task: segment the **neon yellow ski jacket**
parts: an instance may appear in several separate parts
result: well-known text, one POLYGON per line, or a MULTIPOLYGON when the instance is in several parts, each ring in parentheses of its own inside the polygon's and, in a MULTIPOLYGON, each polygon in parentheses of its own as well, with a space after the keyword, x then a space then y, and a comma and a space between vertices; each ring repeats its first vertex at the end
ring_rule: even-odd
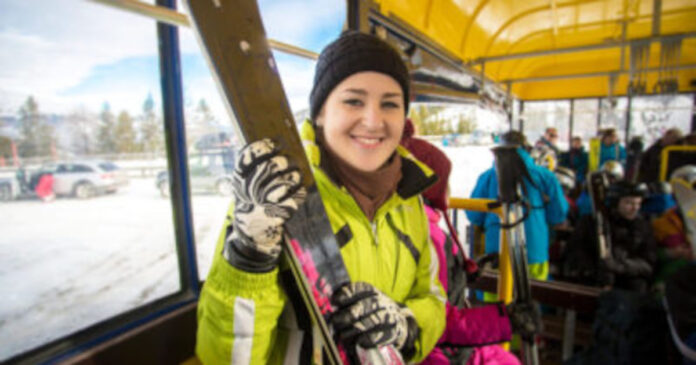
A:
MULTIPOLYGON (((373 222, 369 221, 347 190, 334 184, 319 167, 320 152, 314 141, 314 130, 306 120, 301 129, 306 152, 313 167, 315 179, 333 229, 342 245, 341 252, 351 280, 368 282, 397 302, 404 304, 413 311, 421 331, 416 344, 417 352, 412 362, 420 362, 431 351, 445 329, 445 294, 438 277, 439 264, 429 237, 428 222, 419 193, 435 179, 432 171, 414 158, 402 147, 397 148, 403 159, 403 177, 395 193, 379 208, 373 222)), ((197 356, 205 364, 287 364, 306 363, 306 358, 300 357, 304 334, 297 325, 298 320, 308 320, 297 317, 281 281, 279 269, 263 274, 243 272, 231 266, 221 255, 227 229, 224 227, 219 238, 212 266, 201 293, 198 308, 197 356)), ((320 355, 315 345, 314 358, 320 355)), ((230 206, 227 223, 233 211, 230 206)))

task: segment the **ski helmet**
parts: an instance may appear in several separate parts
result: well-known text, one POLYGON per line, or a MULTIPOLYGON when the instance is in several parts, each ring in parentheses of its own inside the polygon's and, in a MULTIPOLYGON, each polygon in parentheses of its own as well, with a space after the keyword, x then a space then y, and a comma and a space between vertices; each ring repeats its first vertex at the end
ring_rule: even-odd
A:
POLYGON ((565 167, 561 166, 557 166, 554 171, 554 173, 558 180, 560 184, 564 189, 571 190, 575 188, 576 181, 576 177, 575 173, 572 169, 565 167))
POLYGON ((644 198, 647 194, 648 190, 646 185, 643 183, 636 184, 628 181, 619 181, 610 185, 610 186, 607 192, 607 198, 609 201, 610 206, 616 206, 621 198, 626 197, 639 197, 644 198))
POLYGON ((531 153, 531 157, 533 158, 536 165, 544 167, 551 171, 555 171, 556 163, 556 157, 554 151, 550 148, 546 146, 539 147, 534 147, 531 153))
POLYGON ((606 172, 616 181, 622 180, 624 177, 624 170, 622 165, 618 161, 612 160, 608 160, 601 166, 600 170, 606 172))

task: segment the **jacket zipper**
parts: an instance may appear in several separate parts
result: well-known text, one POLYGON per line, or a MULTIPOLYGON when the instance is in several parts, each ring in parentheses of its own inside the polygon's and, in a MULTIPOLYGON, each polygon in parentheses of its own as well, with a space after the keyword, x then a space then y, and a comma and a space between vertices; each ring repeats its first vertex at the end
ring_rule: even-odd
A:
POLYGON ((369 224, 371 224, 372 232, 374 240, 376 246, 378 246, 379 243, 377 231, 377 223, 376 218, 374 221, 369 224))

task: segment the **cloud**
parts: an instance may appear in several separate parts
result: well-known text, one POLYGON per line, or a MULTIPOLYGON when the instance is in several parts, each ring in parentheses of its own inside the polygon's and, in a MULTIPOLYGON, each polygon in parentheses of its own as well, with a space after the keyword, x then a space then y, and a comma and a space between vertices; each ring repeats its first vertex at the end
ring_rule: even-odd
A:
POLYGON ((8 52, 0 60, 0 95, 9 95, 9 103, 16 103, 16 99, 23 99, 33 94, 43 106, 53 108, 55 112, 63 112, 68 98, 59 95, 62 91, 78 85, 90 76, 95 67, 130 57, 157 54, 156 28, 151 20, 92 3, 74 0, 56 0, 41 3, 41 11, 36 11, 36 3, 20 0, 4 1, 2 15, 0 15, 0 48, 8 52))
MULTIPOLYGON (((129 60, 157 57, 158 48, 155 21, 142 16, 83 0, 54 0, 41 2, 41 11, 36 11, 37 2, 22 0, 4 0, 0 17, 0 47, 5 53, 0 60, 0 112, 15 111, 29 95, 33 95, 44 112, 65 113, 78 105, 99 106, 107 99, 115 109, 139 110, 148 91, 159 99, 159 85, 150 78, 139 80, 117 66, 129 60), (108 77, 104 72, 108 70, 119 70, 108 77)), ((318 51, 339 33, 345 16, 345 2, 341 0, 261 0, 260 5, 268 36, 285 42, 318 51)), ((313 62, 276 55, 282 80, 293 110, 306 107, 313 69, 313 62)), ((220 99, 209 75, 184 73, 185 90, 194 98, 204 97, 209 100, 220 99)), ((199 55, 200 51, 190 29, 181 29, 179 33, 183 60, 190 55, 199 55)), ((156 69, 153 76, 159 78, 156 69)))
POLYGON ((262 18, 268 37, 284 42, 313 50, 318 52, 328 40, 336 37, 341 31, 345 17, 345 10, 346 4, 345 0, 294 0, 278 1, 260 0, 259 5, 262 14, 262 18))

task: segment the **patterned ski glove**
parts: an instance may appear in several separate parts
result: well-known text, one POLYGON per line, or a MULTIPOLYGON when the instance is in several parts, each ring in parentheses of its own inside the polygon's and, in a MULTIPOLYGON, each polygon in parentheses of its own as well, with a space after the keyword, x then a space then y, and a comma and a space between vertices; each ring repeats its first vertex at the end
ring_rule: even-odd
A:
POLYGON ((344 343, 348 349, 352 349, 359 345, 364 348, 371 348, 386 345, 394 345, 401 353, 406 361, 415 355, 415 342, 419 335, 420 330, 412 312, 408 307, 400 305, 368 283, 356 282, 345 285, 335 292, 332 298, 332 303, 339 309, 331 316, 330 321, 340 341, 344 343))
POLYGON ((281 250, 281 243, 283 232, 283 225, 304 201, 307 192, 301 185, 301 176, 298 169, 290 166, 287 158, 279 153, 270 139, 264 139, 248 144, 239 152, 233 175, 233 181, 235 201, 234 220, 227 237, 223 255, 232 266, 248 272, 267 272, 276 267, 281 250))
POLYGON ((543 326, 537 303, 530 302, 513 302, 507 306, 508 315, 512 330, 514 333, 518 333, 524 340, 532 340, 534 336, 541 332, 543 326))

